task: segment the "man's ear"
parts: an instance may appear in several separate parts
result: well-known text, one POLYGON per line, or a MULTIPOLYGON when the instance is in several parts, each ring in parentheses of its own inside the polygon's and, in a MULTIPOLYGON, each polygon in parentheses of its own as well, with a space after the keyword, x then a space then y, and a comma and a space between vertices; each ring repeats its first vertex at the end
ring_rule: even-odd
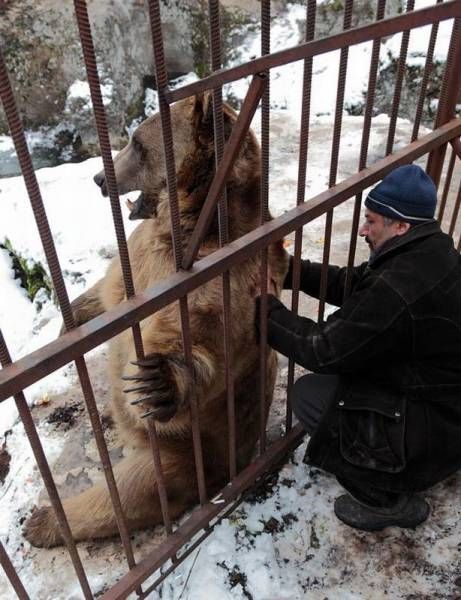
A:
POLYGON ((410 223, 409 223, 405 221, 398 221, 397 228, 397 235, 404 235, 409 230, 411 226, 410 223))

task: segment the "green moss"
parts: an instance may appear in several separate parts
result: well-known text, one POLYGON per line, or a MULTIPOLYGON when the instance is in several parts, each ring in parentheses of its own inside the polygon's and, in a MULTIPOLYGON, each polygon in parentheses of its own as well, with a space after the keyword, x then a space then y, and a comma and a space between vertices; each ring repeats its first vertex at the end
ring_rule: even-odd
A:
POLYGON ((12 260, 12 264, 15 276, 15 279, 19 279, 21 283, 21 287, 25 289, 30 300, 33 301, 38 292, 43 289, 48 298, 52 298, 52 288, 50 279, 41 263, 32 259, 25 258, 19 252, 15 251, 9 239, 5 238, 3 243, 0 243, 0 248, 7 251, 12 260))

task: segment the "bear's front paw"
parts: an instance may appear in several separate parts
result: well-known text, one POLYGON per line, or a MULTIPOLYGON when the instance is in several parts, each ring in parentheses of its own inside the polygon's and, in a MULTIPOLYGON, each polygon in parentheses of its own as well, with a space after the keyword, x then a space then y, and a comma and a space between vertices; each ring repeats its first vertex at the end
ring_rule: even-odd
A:
POLYGON ((137 385, 124 390, 125 393, 136 394, 136 399, 130 402, 133 405, 142 405, 146 412, 141 417, 151 416, 160 421, 167 421, 175 415, 178 409, 179 401, 179 397, 176 383, 173 375, 171 361, 173 361, 172 357, 159 354, 152 354, 147 356, 143 360, 132 361, 131 364, 138 367, 138 371, 130 375, 122 376, 122 380, 135 382, 137 385))
POLYGON ((35 508, 24 526, 23 535, 33 546, 40 547, 49 548, 63 543, 62 538, 54 512, 51 507, 43 507, 41 508, 35 508))

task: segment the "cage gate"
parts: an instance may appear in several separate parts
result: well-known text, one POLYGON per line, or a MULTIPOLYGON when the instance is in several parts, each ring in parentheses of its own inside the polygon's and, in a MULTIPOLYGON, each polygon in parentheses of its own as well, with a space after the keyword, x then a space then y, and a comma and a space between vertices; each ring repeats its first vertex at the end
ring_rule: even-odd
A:
MULTIPOLYGON (((9 78, 4 58, 0 55, 0 93, 67 332, 62 337, 13 362, 0 331, 0 402, 13 395, 85 599, 93 595, 22 389, 74 360, 103 468, 128 568, 126 574, 103 594, 103 599, 125 598, 133 592, 144 598, 210 534, 214 525, 234 510, 258 479, 275 467, 304 437, 299 425, 293 426, 290 399, 294 376, 294 361, 288 362, 287 399, 284 435, 270 445, 266 440, 267 250, 269 243, 295 232, 292 310, 299 311, 299 283, 303 225, 326 215, 320 300, 317 318, 324 319, 327 267, 330 257, 334 209, 355 196, 347 263, 350 270, 354 264, 362 193, 396 167, 427 156, 427 171, 441 189, 437 218, 450 235, 461 235, 457 227, 461 196, 461 183, 449 217, 447 200, 454 175, 461 159, 461 118, 455 118, 456 101, 461 85, 461 0, 441 2, 415 12, 413 0, 408 0, 404 14, 384 19, 385 0, 377 0, 375 21, 363 26, 351 28, 353 0, 345 0, 342 32, 325 38, 315 39, 316 0, 307 0, 305 40, 301 45, 270 53, 270 1, 261 1, 261 57, 237 66, 222 69, 219 0, 208 0, 212 75, 190 84, 170 90, 164 54, 159 0, 149 0, 147 8, 152 32, 153 52, 160 111, 176 273, 148 290, 135 290, 122 217, 89 19, 85 0, 73 0, 76 15, 108 189, 127 300, 111 310, 81 326, 76 325, 9 78), (192 370, 192 350, 187 295, 201 285, 219 276, 222 284, 225 375, 227 400, 229 469, 228 483, 215 498, 208 497, 197 401, 191 397, 190 408, 199 505, 181 525, 173 527, 164 479, 155 420, 147 416, 153 467, 158 487, 166 538, 159 547, 136 562, 84 354, 131 327, 137 358, 143 360, 144 350, 139 322, 172 302, 179 302, 183 350, 187 367, 192 370), (260 405, 259 444, 256 458, 240 472, 237 467, 234 380, 231 361, 230 269, 259 253, 261 258, 260 372, 259 399, 260 405), (196 226, 184 252, 182 247, 170 106, 178 100, 211 90, 214 129, 215 173, 196 226), (269 178, 270 70, 301 59, 304 63, 296 206, 271 221, 269 217, 269 178), (333 51, 340 51, 335 113, 327 189, 305 201, 314 57, 333 51), (261 104, 261 165, 260 226, 239 239, 230 240, 226 183, 256 111, 261 104), (371 41, 372 49, 357 172, 337 182, 349 47, 371 41), (368 165, 368 152, 382 38, 403 32, 384 157, 368 165), (394 151, 396 127, 406 66, 409 39, 413 29, 428 25, 432 26, 416 105, 411 141, 394 151), (453 28, 433 131, 420 137, 419 133, 440 21, 453 20, 453 28), (225 143, 223 116, 223 85, 251 75, 251 83, 229 138, 225 143), (197 261, 198 250, 217 209, 220 250, 197 261), (146 588, 144 581, 163 566, 163 572, 146 588)), ((14 590, 20 599, 30 598, 2 544, 0 544, 0 562, 14 590)), ((461 237, 454 241, 460 251, 461 237)))

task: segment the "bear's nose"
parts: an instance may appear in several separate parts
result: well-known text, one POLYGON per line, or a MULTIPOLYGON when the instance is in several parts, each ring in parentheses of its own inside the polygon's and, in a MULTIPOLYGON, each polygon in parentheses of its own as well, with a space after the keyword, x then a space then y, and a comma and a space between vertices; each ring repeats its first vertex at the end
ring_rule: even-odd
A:
POLYGON ((96 174, 93 179, 94 179, 94 182, 101 188, 104 183, 105 179, 104 172, 99 172, 101 173, 96 174))

